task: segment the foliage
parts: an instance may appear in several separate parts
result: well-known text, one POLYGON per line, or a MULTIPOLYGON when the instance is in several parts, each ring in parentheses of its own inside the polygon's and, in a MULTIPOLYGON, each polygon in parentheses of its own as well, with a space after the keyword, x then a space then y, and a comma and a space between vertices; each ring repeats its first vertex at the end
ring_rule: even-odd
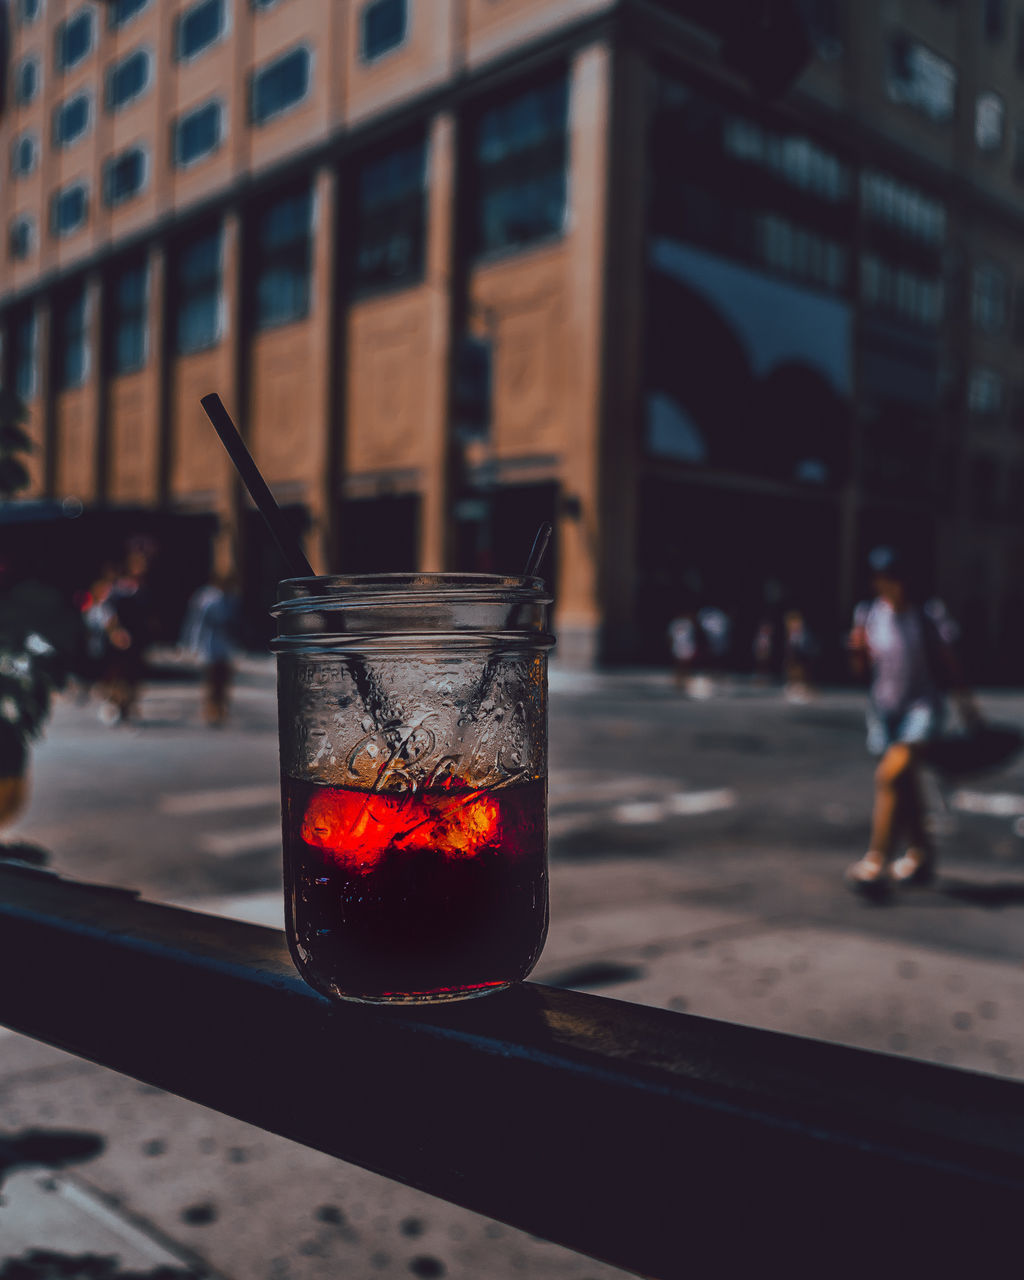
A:
POLYGON ((28 486, 30 477, 23 455, 31 452, 34 446, 24 425, 28 418, 27 410, 17 395, 10 390, 0 389, 0 499, 11 499, 14 494, 28 486))

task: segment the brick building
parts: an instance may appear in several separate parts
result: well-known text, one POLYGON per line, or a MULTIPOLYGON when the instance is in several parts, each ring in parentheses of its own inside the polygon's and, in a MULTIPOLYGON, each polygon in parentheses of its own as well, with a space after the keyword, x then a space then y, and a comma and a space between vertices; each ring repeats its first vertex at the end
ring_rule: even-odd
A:
POLYGON ((304 533, 313 563, 345 570, 517 568, 539 518, 556 522, 553 564, 562 654, 571 659, 661 657, 665 622, 682 597, 721 605, 736 617, 740 662, 757 616, 790 603, 805 608, 823 634, 836 637, 857 593, 864 548, 885 537, 911 543, 937 586, 966 619, 976 657, 1014 674, 1024 642, 1024 383, 1013 377, 1024 329, 1024 6, 932 0, 808 4, 816 50, 793 89, 770 103, 750 87, 787 54, 768 40, 722 49, 694 19, 717 6, 668 0, 10 0, 0 139, 0 325, 3 379, 26 399, 38 448, 30 503, 38 540, 82 573, 126 534, 148 528, 174 553, 179 598, 217 561, 239 561, 254 603, 265 600, 279 571, 198 403, 216 389, 240 423, 263 472, 304 533))

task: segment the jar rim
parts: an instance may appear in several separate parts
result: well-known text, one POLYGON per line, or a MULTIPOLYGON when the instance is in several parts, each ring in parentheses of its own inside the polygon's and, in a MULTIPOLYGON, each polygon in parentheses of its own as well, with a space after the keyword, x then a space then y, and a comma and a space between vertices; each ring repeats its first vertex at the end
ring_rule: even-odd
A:
POLYGON ((302 610, 311 606, 321 609, 328 605, 345 608, 366 604, 409 604, 447 601, 549 604, 553 599, 542 577, 475 573, 440 572, 434 573, 394 572, 392 573, 323 575, 282 580, 278 585, 278 601, 270 612, 275 616, 302 610))

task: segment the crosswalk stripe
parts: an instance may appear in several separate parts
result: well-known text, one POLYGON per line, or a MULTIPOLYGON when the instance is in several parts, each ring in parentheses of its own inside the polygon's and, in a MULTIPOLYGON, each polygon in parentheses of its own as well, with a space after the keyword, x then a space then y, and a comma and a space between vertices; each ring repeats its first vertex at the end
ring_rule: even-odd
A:
POLYGON ((280 790, 277 784, 261 784, 214 790, 207 790, 164 794, 157 804, 161 813, 172 816, 185 816, 197 814, 214 813, 232 809, 255 807, 260 805, 277 804, 280 800, 280 790))
POLYGON ((250 853, 276 849, 280 849, 282 837, 280 823, 244 828, 230 831, 200 834, 198 843, 202 852, 218 858, 229 858, 250 853))

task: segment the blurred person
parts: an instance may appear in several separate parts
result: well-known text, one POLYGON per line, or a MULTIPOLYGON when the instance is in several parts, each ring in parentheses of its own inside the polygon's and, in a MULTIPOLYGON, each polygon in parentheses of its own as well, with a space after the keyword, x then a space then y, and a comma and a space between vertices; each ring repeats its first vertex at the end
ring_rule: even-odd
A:
POLYGON ((969 728, 979 723, 979 714, 965 686, 953 648, 959 631, 939 600, 919 601, 914 578, 904 557, 894 548, 878 547, 869 556, 875 599, 857 606, 848 646, 855 671, 870 678, 867 714, 867 746, 878 759, 871 837, 868 852, 846 871, 851 887, 868 893, 883 891, 889 884, 922 885, 934 878, 936 855, 927 827, 920 780, 920 766, 928 762, 929 746, 941 738, 946 712, 946 690, 955 700, 963 722, 969 728), (899 841, 905 841, 905 852, 894 858, 899 841))
POLYGON ((239 613, 239 603, 236 578, 231 574, 215 575, 192 595, 188 604, 181 634, 181 645, 201 663, 203 668, 203 718, 209 727, 222 727, 228 715, 230 689, 234 673, 233 660, 237 651, 237 633, 239 613))
POLYGON ((671 620, 667 628, 674 669, 674 685, 677 690, 687 690, 699 650, 699 635, 697 623, 692 610, 684 609, 671 620))
POLYGON ((153 600, 148 581, 153 555, 153 544, 144 539, 134 539, 129 542, 123 567, 114 579, 106 600, 109 611, 106 630, 109 643, 103 672, 106 700, 100 711, 100 720, 109 725, 127 723, 136 717, 146 654, 153 628, 153 600))
POLYGON ((114 612, 110 596, 117 578, 117 567, 112 563, 107 563, 102 568, 98 576, 78 599, 84 631, 84 654, 79 677, 85 699, 91 687, 100 681, 106 666, 110 644, 109 633, 114 621, 114 612))
POLYGON ((817 642, 800 610, 789 610, 784 617, 783 656, 785 679, 785 694, 787 699, 794 702, 807 702, 813 695, 811 676, 812 665, 817 654, 817 642))
POLYGON ((775 673, 776 651, 776 627, 772 619, 765 617, 757 624, 752 644, 752 653, 754 665, 755 679, 758 684, 766 685, 771 683, 775 673))

